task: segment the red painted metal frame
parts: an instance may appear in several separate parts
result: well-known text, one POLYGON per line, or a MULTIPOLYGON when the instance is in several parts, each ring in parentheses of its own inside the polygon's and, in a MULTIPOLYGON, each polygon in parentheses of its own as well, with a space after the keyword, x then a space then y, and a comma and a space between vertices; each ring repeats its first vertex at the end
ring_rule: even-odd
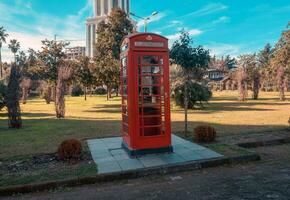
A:
MULTIPOLYGON (((122 126, 123 139, 126 145, 132 150, 156 149, 161 148, 171 147, 171 129, 170 106, 169 70, 169 60, 168 39, 156 34, 148 33, 142 33, 138 34, 133 34, 123 39, 121 58, 127 57, 127 117, 123 112, 123 104, 126 99, 124 92, 123 75, 123 66, 121 66, 121 73, 120 80, 121 78, 122 111, 122 126), (161 135, 148 136, 144 136, 140 130, 142 128, 142 124, 140 124, 139 99, 139 84, 138 57, 140 56, 157 56, 163 58, 163 83, 160 87, 164 87, 164 107, 161 111, 160 115, 163 115, 162 111, 164 108, 164 117, 160 116, 164 121, 164 131, 161 135), (149 42, 148 45, 153 45, 158 43, 158 47, 135 46, 136 42, 149 42), (128 123, 128 131, 123 128, 128 123), (163 42, 163 47, 159 46, 163 42)), ((162 104, 162 93, 161 95, 160 104, 162 104)), ((142 96, 142 102, 144 100, 142 96)), ((157 66, 153 64, 152 66, 157 66)))

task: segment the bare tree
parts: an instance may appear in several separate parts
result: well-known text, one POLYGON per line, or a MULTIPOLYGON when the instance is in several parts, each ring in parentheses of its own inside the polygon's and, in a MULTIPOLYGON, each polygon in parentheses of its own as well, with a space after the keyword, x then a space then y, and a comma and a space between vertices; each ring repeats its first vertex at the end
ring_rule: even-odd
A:
POLYGON ((30 87, 31 87, 32 83, 31 79, 25 78, 24 78, 21 82, 20 86, 22 91, 21 100, 22 100, 22 104, 26 104, 29 91, 30 87))
POLYGON ((247 73, 245 69, 246 68, 239 68, 237 71, 236 75, 236 79, 238 83, 238 90, 239 94, 238 99, 241 101, 245 101, 247 96, 247 73))
POLYGON ((65 116, 65 97, 66 85, 72 76, 73 70, 70 66, 66 66, 64 67, 60 67, 58 70, 58 76, 56 88, 56 103, 55 101, 56 117, 59 118, 64 118, 65 116))
POLYGON ((286 100, 285 95, 285 70, 283 66, 279 66, 281 67, 278 67, 277 74, 277 82, 279 91, 279 95, 280 101, 284 101, 286 100))

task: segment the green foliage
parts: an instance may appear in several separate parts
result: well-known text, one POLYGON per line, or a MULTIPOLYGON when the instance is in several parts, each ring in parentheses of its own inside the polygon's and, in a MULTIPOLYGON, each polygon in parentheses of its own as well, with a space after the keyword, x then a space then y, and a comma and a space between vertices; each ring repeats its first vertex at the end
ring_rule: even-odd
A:
POLYGON ((15 39, 11 40, 10 41, 10 45, 9 43, 8 47, 14 55, 14 56, 16 60, 16 54, 20 48, 20 43, 15 39))
POLYGON ((170 57, 173 63, 179 65, 185 72, 186 70, 186 76, 190 76, 194 79, 198 80, 202 79, 202 75, 203 69, 207 68, 209 64, 210 60, 210 57, 209 50, 204 49, 202 46, 194 47, 192 47, 192 40, 190 37, 188 32, 182 31, 180 37, 180 39, 174 43, 170 51, 170 57))
POLYGON ((95 79, 92 72, 93 70, 92 63, 90 63, 90 58, 84 56, 79 58, 77 63, 78 67, 75 74, 76 77, 78 82, 85 87, 89 87, 95 83, 95 79))
POLYGON ((20 105, 19 106, 20 92, 20 84, 19 82, 20 78, 20 74, 18 68, 19 67, 15 64, 13 64, 11 68, 11 73, 10 75, 5 98, 5 102, 8 110, 9 126, 9 128, 16 128, 18 129, 22 127, 22 123, 20 105))
POLYGON ((133 31, 133 26, 130 21, 127 17, 126 13, 119 9, 114 9, 111 13, 109 17, 107 22, 101 22, 98 27, 97 32, 98 35, 95 47, 95 51, 94 62, 95 60, 94 73, 95 79, 102 85, 106 85, 109 92, 111 89, 119 84, 119 58, 121 42, 123 37, 129 34, 133 31))
POLYGON ((71 96, 77 97, 83 95, 84 95, 84 91, 82 89, 79 85, 75 86, 74 86, 72 90, 71 96))
POLYGON ((97 95, 104 95, 108 92, 107 91, 105 88, 101 87, 100 87, 96 89, 94 93, 97 95))
POLYGON ((68 43, 45 40, 43 41, 42 42, 42 51, 39 52, 39 57, 42 62, 43 66, 43 78, 48 81, 55 84, 58 78, 58 70, 62 65, 64 63, 65 55, 64 50, 68 43))
MULTIPOLYGON (((209 67, 210 57, 209 50, 204 49, 202 46, 195 47, 197 48, 192 47, 192 40, 189 35, 189 33, 182 30, 179 40, 174 43, 170 51, 170 56, 172 63, 173 63, 181 67, 183 72, 183 76, 181 78, 181 82, 183 82, 183 88, 182 93, 183 98, 179 98, 185 102, 178 101, 185 109, 185 135, 188 131, 188 122, 187 118, 188 114, 187 112, 190 103, 195 103, 193 102, 189 102, 192 97, 189 95, 190 91, 191 84, 192 78, 200 82, 203 78, 203 73, 205 69, 209 67)), ((176 90, 179 91, 181 90, 176 90)))
MULTIPOLYGON (((199 104, 199 106, 203 107, 203 102, 208 102, 212 96, 212 92, 206 87, 197 83, 190 82, 187 84, 188 88, 188 108, 190 109, 194 109, 195 105, 199 104)), ((184 108, 184 84, 181 84, 175 88, 175 95, 174 97, 176 104, 184 108)))

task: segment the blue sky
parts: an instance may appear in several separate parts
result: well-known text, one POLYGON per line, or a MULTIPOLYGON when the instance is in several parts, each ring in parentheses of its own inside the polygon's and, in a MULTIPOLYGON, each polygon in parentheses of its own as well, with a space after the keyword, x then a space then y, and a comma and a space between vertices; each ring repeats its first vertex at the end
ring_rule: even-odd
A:
MULTIPOLYGON (((229 54, 236 56, 240 54, 258 51, 268 42, 274 44, 280 36, 282 30, 286 27, 287 23, 290 19, 290 0, 219 0, 221 1, 198 0, 131 0, 131 11, 139 15, 144 16, 150 15, 153 11, 158 11, 159 15, 155 16, 150 23, 149 28, 150 31, 164 35, 169 38, 171 43, 178 37, 178 32, 183 28, 189 31, 194 41, 194 45, 202 45, 210 49, 212 54, 222 55, 229 54)), ((17 38, 21 43, 24 51, 29 47, 39 49, 41 45, 40 41, 45 38, 53 39, 55 33, 59 39, 77 40, 70 45, 84 45, 85 33, 85 27, 84 23, 86 18, 92 15, 92 9, 91 0, 0 0, 0 26, 4 26, 10 34, 10 38, 17 38)), ((4 61, 8 61, 13 57, 5 45, 3 51, 4 61)), ((139 30, 143 30, 142 22, 138 22, 139 30)))

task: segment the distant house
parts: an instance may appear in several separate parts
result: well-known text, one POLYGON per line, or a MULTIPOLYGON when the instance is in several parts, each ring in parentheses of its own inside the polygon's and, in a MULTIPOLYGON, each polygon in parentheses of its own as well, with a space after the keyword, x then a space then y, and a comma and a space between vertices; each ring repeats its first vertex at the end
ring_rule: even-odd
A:
POLYGON ((227 73, 222 70, 216 69, 209 69, 205 72, 204 77, 204 78, 209 80, 210 81, 221 81, 225 78, 226 74, 227 73))

